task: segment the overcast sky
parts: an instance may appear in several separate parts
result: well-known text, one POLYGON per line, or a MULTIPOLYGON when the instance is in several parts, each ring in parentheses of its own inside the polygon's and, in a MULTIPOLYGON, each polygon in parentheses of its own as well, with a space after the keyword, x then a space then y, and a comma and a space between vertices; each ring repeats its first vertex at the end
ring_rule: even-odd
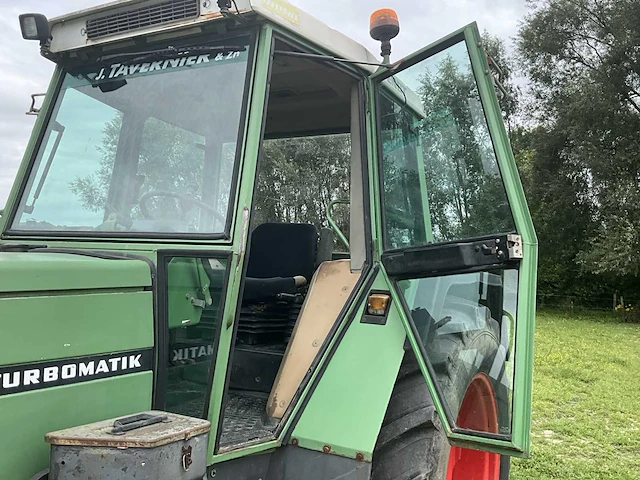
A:
MULTIPOLYGON (((392 7, 398 12, 401 26, 400 36, 393 41, 393 58, 398 59, 473 21, 477 21, 480 28, 505 39, 509 45, 517 31, 519 22, 526 13, 525 0, 449 0, 445 1, 415 0, 349 0, 342 2, 332 2, 325 0, 293 0, 292 3, 367 46, 375 54, 379 54, 379 45, 368 37, 368 21, 370 13, 377 8, 392 7)), ((30 94, 45 91, 53 69, 53 64, 39 55, 39 48, 37 42, 23 40, 19 31, 18 18, 19 13, 38 12, 50 17, 104 3, 99 0, 21 0, 0 2, 0 208, 4 205, 29 138, 36 117, 24 115, 30 103, 30 94)))

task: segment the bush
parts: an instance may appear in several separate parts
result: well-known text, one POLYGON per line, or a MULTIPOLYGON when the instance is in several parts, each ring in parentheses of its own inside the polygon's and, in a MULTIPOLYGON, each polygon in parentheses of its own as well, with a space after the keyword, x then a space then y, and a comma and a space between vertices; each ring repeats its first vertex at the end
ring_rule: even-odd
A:
POLYGON ((640 306, 637 305, 635 306, 631 304, 618 304, 615 308, 616 313, 624 322, 629 323, 640 323, 640 306))

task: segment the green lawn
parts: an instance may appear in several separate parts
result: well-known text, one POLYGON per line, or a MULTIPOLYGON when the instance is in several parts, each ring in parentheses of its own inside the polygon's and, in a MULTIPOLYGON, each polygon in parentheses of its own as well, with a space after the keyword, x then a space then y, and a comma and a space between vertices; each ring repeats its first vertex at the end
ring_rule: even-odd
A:
POLYGON ((511 480, 541 480, 552 479, 577 480, 640 479, 640 325, 619 323, 614 315, 599 313, 573 314, 554 312, 543 312, 538 315, 536 330, 532 439, 531 459, 516 459, 512 461, 511 480))

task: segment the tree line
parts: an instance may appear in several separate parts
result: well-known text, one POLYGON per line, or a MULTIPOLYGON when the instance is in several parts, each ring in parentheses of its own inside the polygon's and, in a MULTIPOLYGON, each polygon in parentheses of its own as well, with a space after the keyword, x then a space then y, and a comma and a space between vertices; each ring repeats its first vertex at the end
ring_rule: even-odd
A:
POLYGON ((530 3, 531 9, 522 24, 516 39, 516 53, 513 59, 503 59, 510 74, 514 65, 526 76, 529 86, 519 100, 516 110, 505 111, 512 125, 511 140, 540 242, 539 291, 544 294, 572 295, 607 298, 615 291, 639 300, 640 274, 640 30, 640 3, 636 0, 543 0, 530 3))

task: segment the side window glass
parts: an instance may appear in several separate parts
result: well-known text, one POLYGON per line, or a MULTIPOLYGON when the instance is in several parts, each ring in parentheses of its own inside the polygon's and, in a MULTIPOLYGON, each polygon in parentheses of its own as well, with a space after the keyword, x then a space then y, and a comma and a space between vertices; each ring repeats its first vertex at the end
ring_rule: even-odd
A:
POLYGON ((466 45, 461 41, 383 81, 380 87, 380 110, 381 120, 386 248, 399 248, 433 242, 446 242, 492 234, 513 232, 515 228, 466 45), (423 219, 422 211, 430 213, 423 219))
POLYGON ((171 257, 166 259, 164 265, 167 280, 166 295, 166 311, 168 352, 166 375, 165 411, 197 417, 204 417, 208 405, 210 380, 213 372, 215 353, 220 328, 227 263, 226 259, 190 257, 171 257))
POLYGON ((423 354, 432 367, 451 425, 462 429, 507 436, 511 436, 511 426, 515 354, 514 345, 516 322, 518 271, 514 269, 405 280, 398 281, 399 288, 405 298, 423 350, 423 354))
MULTIPOLYGON (((216 167, 210 170, 218 179, 214 182, 215 186, 209 194, 206 187, 203 193, 203 199, 207 199, 205 203, 211 203, 217 211, 226 212, 229 208, 234 172, 237 145, 236 142, 228 142, 222 144, 220 151, 220 161, 216 167)), ((209 174, 206 171, 205 177, 209 174)), ((205 165, 209 164, 206 161, 205 165)))

